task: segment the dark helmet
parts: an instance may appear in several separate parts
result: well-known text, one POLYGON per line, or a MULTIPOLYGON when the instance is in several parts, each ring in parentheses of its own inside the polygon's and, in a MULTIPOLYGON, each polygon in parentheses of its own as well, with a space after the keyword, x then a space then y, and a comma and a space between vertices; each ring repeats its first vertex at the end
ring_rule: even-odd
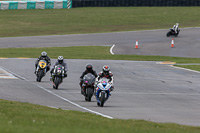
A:
POLYGON ((108 65, 104 65, 103 67, 103 71, 104 75, 109 75, 110 67, 108 65))
POLYGON ((90 72, 91 72, 93 68, 92 64, 87 64, 86 66, 86 70, 90 72))
POLYGON ((58 61, 61 65, 64 59, 63 56, 58 56, 58 61))
POLYGON ((42 57, 46 57, 47 55, 47 54, 44 50, 41 54, 42 57))

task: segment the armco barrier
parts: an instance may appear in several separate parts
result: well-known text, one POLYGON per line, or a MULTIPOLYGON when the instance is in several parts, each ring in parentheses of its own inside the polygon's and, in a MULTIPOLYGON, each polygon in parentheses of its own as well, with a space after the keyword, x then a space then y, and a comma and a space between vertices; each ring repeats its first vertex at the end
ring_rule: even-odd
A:
POLYGON ((111 7, 128 6, 200 6, 200 0, 72 0, 72 5, 73 9, 75 7, 111 7))
POLYGON ((47 0, 49 1, 45 0, 41 0, 43 1, 0 1, 0 8, 1 10, 14 9, 54 9, 69 8, 67 9, 72 8, 72 0, 51 0, 53 1, 47 0))

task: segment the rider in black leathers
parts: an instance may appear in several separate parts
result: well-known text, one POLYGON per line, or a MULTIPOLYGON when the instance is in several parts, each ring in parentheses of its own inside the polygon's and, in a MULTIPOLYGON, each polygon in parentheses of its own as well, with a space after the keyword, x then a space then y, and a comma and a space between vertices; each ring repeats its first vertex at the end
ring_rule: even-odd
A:
POLYGON ((80 77, 80 84, 79 82, 81 89, 81 90, 82 95, 85 91, 83 86, 82 88, 83 81, 83 77, 87 74, 90 73, 94 75, 96 79, 97 75, 97 74, 95 70, 93 70, 93 68, 92 64, 87 64, 86 66, 86 70, 84 71, 80 77))
POLYGON ((37 66, 40 60, 45 60, 47 63, 47 71, 46 71, 47 73, 50 69, 51 63, 51 59, 48 57, 46 52, 44 50, 41 54, 41 56, 36 60, 35 65, 35 72, 33 73, 37 74, 36 73, 37 66))

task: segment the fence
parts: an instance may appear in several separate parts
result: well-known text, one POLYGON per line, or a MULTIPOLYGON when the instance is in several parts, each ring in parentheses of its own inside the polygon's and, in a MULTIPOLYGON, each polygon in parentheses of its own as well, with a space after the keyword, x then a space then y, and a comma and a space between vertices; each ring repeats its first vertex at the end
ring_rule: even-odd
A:
POLYGON ((72 0, 72 6, 75 7, 111 7, 128 6, 160 6, 200 6, 200 0, 72 0))

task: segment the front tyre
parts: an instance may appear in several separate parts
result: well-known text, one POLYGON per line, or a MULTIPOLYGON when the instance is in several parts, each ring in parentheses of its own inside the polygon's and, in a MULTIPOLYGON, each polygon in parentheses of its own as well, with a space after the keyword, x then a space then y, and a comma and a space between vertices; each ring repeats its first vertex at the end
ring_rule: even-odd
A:
POLYGON ((170 32, 169 31, 166 35, 168 38, 170 36, 170 32))
POLYGON ((92 88, 86 88, 86 98, 85 96, 86 101, 91 101, 91 96, 92 98, 93 92, 94 92, 92 88))
POLYGON ((105 92, 101 92, 100 102, 100 106, 103 107, 105 102, 105 92))
POLYGON ((44 76, 44 72, 43 71, 39 71, 37 74, 37 80, 36 78, 37 82, 41 82, 42 77, 44 76))
POLYGON ((53 87, 54 89, 58 89, 59 84, 60 84, 62 79, 59 77, 55 77, 54 82, 55 85, 53 87))

